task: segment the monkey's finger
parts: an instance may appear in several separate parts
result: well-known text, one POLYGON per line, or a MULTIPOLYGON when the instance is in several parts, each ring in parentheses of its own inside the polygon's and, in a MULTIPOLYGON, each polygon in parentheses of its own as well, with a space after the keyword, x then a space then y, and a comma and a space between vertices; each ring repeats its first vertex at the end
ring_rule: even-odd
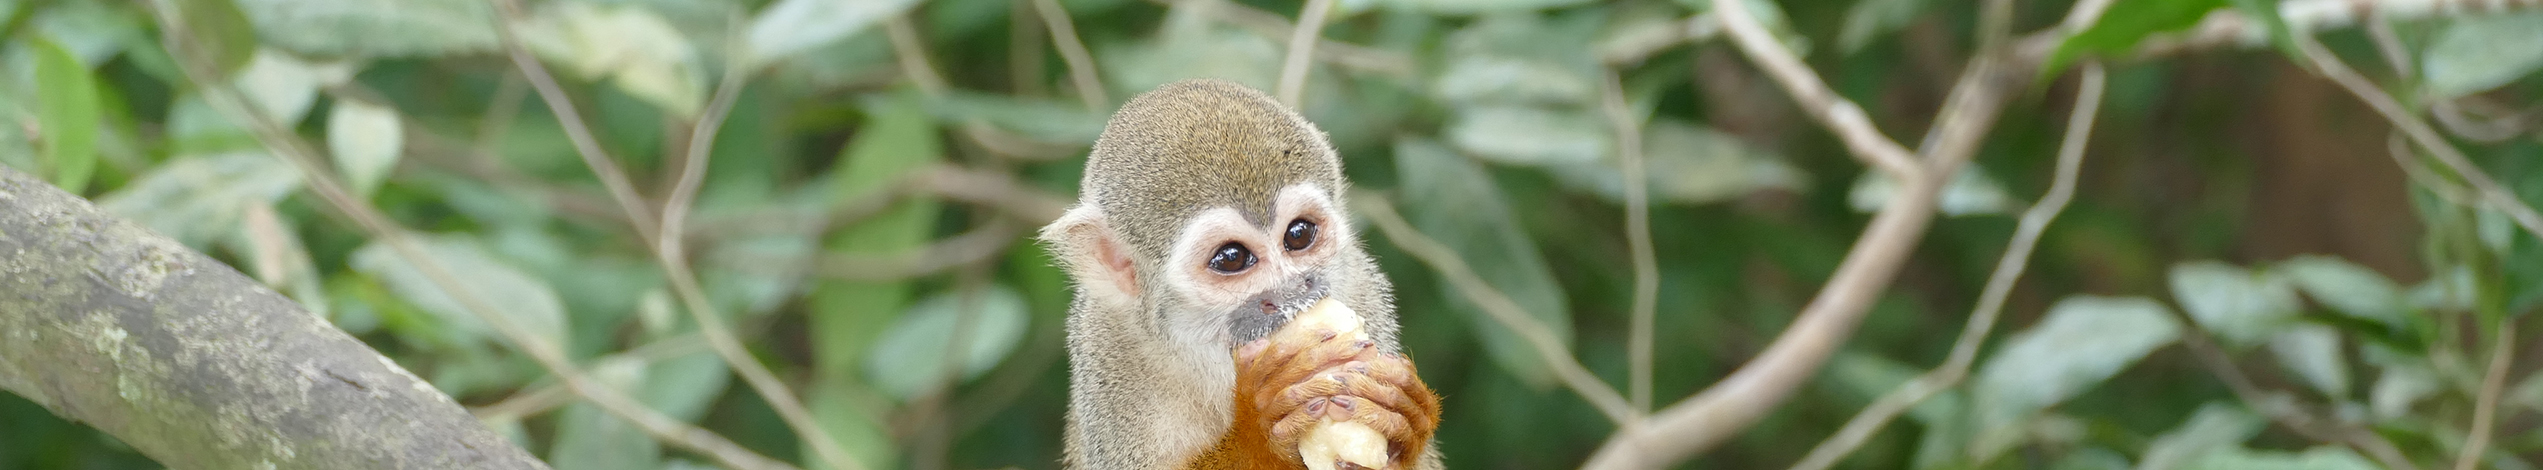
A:
POLYGON ((1417 428, 1409 418, 1357 397, 1343 396, 1333 398, 1326 408, 1326 419, 1335 422, 1355 422, 1363 424, 1387 439, 1395 468, 1410 468, 1424 449, 1430 437, 1430 430, 1417 428))
POLYGON ((1374 342, 1363 340, 1360 341, 1326 343, 1304 351, 1290 358, 1287 364, 1271 371, 1264 379, 1266 384, 1274 386, 1304 382, 1328 369, 1349 361, 1374 347, 1374 342))
MULTIPOLYGON (((1314 399, 1329 397, 1341 394, 1347 389, 1352 381, 1350 375, 1338 372, 1332 372, 1315 375, 1281 389, 1277 393, 1257 395, 1255 406, 1268 415, 1278 416, 1296 411, 1301 406, 1314 399)), ((1368 382, 1366 378, 1360 378, 1356 382, 1368 382)))
POLYGON ((1288 414, 1272 425, 1268 434, 1271 450, 1285 462, 1294 462, 1300 458, 1297 450, 1299 442, 1313 425, 1323 420, 1321 417, 1331 405, 1331 400, 1324 398, 1318 398, 1308 402, 1300 408, 1300 412, 1288 414))

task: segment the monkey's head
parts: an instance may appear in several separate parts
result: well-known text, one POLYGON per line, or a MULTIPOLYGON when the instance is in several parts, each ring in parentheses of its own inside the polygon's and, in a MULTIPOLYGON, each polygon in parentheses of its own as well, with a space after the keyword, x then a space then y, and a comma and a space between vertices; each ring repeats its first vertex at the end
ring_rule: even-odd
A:
POLYGON ((1232 346, 1261 337, 1328 293, 1351 257, 1361 253, 1343 206, 1344 181, 1334 151, 1320 130, 1264 93, 1220 79, 1171 83, 1132 99, 1108 122, 1087 162, 1080 201, 1059 220, 1043 229, 1042 237, 1079 286, 1080 300, 1101 311, 1141 311, 1185 347, 1232 346))

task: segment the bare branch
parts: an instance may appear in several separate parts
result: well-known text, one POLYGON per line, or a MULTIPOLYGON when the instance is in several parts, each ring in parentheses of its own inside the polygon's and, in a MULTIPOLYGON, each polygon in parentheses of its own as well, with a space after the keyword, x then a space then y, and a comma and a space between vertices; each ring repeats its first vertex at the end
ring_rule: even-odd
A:
POLYGON ((1080 97, 1089 110, 1106 110, 1110 101, 1098 78, 1096 67, 1089 51, 1077 35, 1073 23, 1057 0, 1032 0, 1051 37, 1054 45, 1060 52, 1080 97))
POLYGON ((2388 119, 2397 128, 2473 187, 2489 205, 2507 215, 2532 236, 2543 238, 2543 217, 2485 173, 2465 155, 2394 98, 2363 77, 2322 46, 2311 34, 2295 34, 2296 47, 2319 68, 2318 72, 2346 89, 2388 119))
POLYGON ((714 458, 720 464, 742 469, 793 469, 791 465, 764 457, 712 433, 661 414, 617 390, 593 382, 570 363, 560 348, 526 329, 460 284, 457 276, 428 255, 407 234, 405 229, 364 200, 353 196, 320 162, 322 158, 288 128, 253 110, 243 92, 216 75, 191 47, 182 21, 164 1, 154 8, 164 32, 163 43, 189 80, 202 87, 207 103, 234 120, 246 123, 255 138, 301 173, 308 188, 335 210, 349 218, 373 238, 384 243, 456 301, 575 392, 614 415, 627 420, 658 440, 714 458))
POLYGON ((933 242, 928 245, 900 253, 868 255, 831 253, 822 255, 813 271, 820 276, 838 279, 864 281, 891 281, 939 274, 957 267, 972 265, 994 259, 1021 240, 1022 234, 1011 222, 1000 220, 969 232, 933 242))
POLYGON ((599 175, 604 187, 619 204, 641 239, 650 246, 660 237, 656 231, 659 225, 627 175, 602 147, 555 78, 523 44, 509 23, 525 18, 518 0, 492 0, 503 18, 495 29, 511 62, 519 69, 548 107, 587 166, 599 175))
POLYGON ((2087 63, 2061 146, 2051 186, 2047 193, 2021 216, 2014 234, 1982 293, 1976 308, 1943 365, 1891 390, 1847 422, 1841 430, 1814 448, 1793 470, 1823 470, 1834 466, 1897 416, 1941 391, 1950 389, 1966 377, 1985 338, 1990 334, 2015 283, 2027 268, 2027 263, 2045 229, 2072 199, 2084 151, 2105 89, 2106 75, 2099 63, 2087 63))
MULTIPOLYGON (((1250 31, 1260 36, 1277 40, 1289 38, 1294 35, 1294 26, 1280 14, 1225 0, 1149 0, 1162 6, 1198 8, 1209 17, 1250 31)), ((1316 44, 1317 59, 1344 68, 1404 78, 1413 78, 1415 73, 1411 56, 1400 52, 1337 41, 1319 39, 1316 44)))
MULTIPOLYGON (((574 402, 576 397, 566 386, 551 384, 513 395, 490 405, 472 408, 469 412, 480 419, 532 416, 574 402)), ((648 364, 706 351, 709 347, 701 336, 694 334, 684 334, 659 340, 594 360, 595 364, 617 361, 634 361, 648 364)))
POLYGON ((1334 4, 1335 0, 1307 0, 1301 11, 1299 20, 1289 38, 1286 54, 1277 84, 1275 96, 1284 105, 1294 109, 1301 107, 1303 90, 1316 44, 1321 31, 1334 4))
POLYGON ((1630 331, 1628 339, 1630 400, 1636 413, 1647 413, 1651 406, 1654 335, 1659 279, 1655 250, 1650 233, 1648 182, 1642 148, 1641 119, 1633 114, 1623 95, 1621 80, 1615 68, 1604 69, 1601 84, 1601 108, 1615 132, 1626 201, 1626 232, 1635 279, 1630 318, 1630 331))
POLYGON ((1860 106, 1836 94, 1812 70, 1790 51, 1784 48, 1754 17, 1743 2, 1717 2, 1715 16, 1745 54, 1783 86, 1805 112, 1837 134, 1856 158, 1895 177, 1912 180, 1921 179, 1927 170, 1916 163, 1912 152, 1886 136, 1873 124, 1860 106))
MULTIPOLYGON (((633 186, 596 144, 579 148, 586 162, 607 187, 631 187, 627 192, 611 191, 622 207, 631 211, 629 218, 638 222, 675 293, 718 355, 762 397, 791 429, 804 439, 827 468, 857 470, 863 468, 811 415, 799 399, 742 345, 707 299, 685 257, 683 229, 688 207, 703 179, 715 137, 749 75, 743 64, 729 63, 708 110, 695 125, 672 196, 666 200, 661 225, 652 229, 641 226, 656 219, 641 209, 645 203, 632 191, 633 186)), ((575 111, 570 98, 520 42, 511 25, 523 18, 518 0, 492 0, 506 19, 497 26, 515 64, 547 103, 560 114, 560 124, 569 135, 579 135, 578 141, 592 140, 590 127, 578 117, 570 120, 561 116, 575 111)))
POLYGON ((2492 345, 2492 352, 2480 390, 2476 398, 2473 421, 2468 432, 2468 441, 2461 450, 2455 463, 2454 470, 2473 470, 2477 468, 2493 437, 2500 399, 2513 358, 2516 328, 2514 318, 2508 318, 2496 325, 2498 331, 2492 345))
POLYGON ((1436 270, 1465 297, 1479 306, 1497 323, 1519 334, 1548 365, 1565 385, 1626 430, 1639 426, 1643 418, 1624 397, 1585 368, 1564 346, 1555 334, 1534 319, 1516 302, 1481 278, 1451 249, 1413 228, 1396 210, 1387 198, 1372 193, 1353 196, 1360 213, 1369 217, 1394 244, 1436 270))
POLYGON ((950 85, 936 70, 928 58, 921 39, 915 28, 904 14, 893 16, 884 23, 888 39, 893 48, 898 65, 908 79, 923 92, 931 96, 942 96, 950 90, 950 85))

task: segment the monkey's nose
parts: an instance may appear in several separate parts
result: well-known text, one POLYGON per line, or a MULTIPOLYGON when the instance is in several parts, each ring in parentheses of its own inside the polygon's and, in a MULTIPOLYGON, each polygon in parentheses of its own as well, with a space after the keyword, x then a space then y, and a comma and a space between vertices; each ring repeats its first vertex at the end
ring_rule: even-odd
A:
POLYGON ((1279 305, 1268 299, 1258 300, 1259 308, 1263 314, 1276 316, 1282 313, 1279 305))

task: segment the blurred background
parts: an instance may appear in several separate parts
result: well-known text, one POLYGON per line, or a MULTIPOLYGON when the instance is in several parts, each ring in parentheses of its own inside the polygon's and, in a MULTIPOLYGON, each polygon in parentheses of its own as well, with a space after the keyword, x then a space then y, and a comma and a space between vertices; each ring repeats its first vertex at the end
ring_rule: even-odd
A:
MULTIPOLYGON (((1113 108, 1134 94, 1183 77, 1221 77, 1273 91, 1304 2, 1284 0, 13 0, 0 3, 0 164, 40 176, 255 276, 396 360, 559 469, 714 468, 558 388, 554 377, 314 186, 313 169, 409 232, 426 255, 530 335, 557 345, 590 376, 758 453, 818 468, 811 448, 713 350, 691 313, 714 314, 846 450, 871 469, 1057 468, 1067 383, 1061 328, 1069 286, 1029 236, 1073 200, 1084 155, 1113 108), (680 230, 658 230, 663 204, 686 205, 680 230), (689 164, 705 164, 692 204, 679 194, 689 164), (623 188, 595 176, 593 157, 623 170, 623 188), (666 232, 682 249, 656 252, 666 232)), ((1782 468, 1878 397, 1944 360, 2026 209, 2047 189, 2078 90, 2077 60, 2106 61, 2109 81, 2071 203, 2046 231, 1968 378, 1875 433, 1838 468, 2389 468, 2394 460, 2447 469, 2471 446, 2478 468, 2530 469, 2543 460, 2543 350, 2517 319, 2543 299, 2543 246, 2396 134, 2388 120, 2293 56, 2283 33, 2314 34, 2526 202, 2542 202, 2543 12, 2446 11, 2342 23, 2248 22, 2240 35, 2197 37, 2201 18, 2290 12, 2305 1, 2124 0, 2096 23, 2057 30, 2071 3, 2005 1, 2016 40, 2046 38, 2055 60, 2031 56, 1969 166, 1943 192, 1940 215, 1846 346, 1779 410, 1683 468, 1782 468)), ((1868 170, 1719 31, 1706 0, 1333 0, 1304 81, 1301 108, 1339 147, 1359 205, 1387 204, 1546 326, 1599 379, 1625 389, 1634 280, 1615 113, 1637 123, 1658 276, 1652 396, 1660 407, 1701 390, 1755 355, 1807 304, 1897 185, 1868 170)), ((1438 271, 1366 221, 1368 244, 1396 285, 1405 346, 1447 406, 1438 443, 1455 468, 1531 469, 1576 467, 1618 427, 1438 271)), ((1914 148, 1983 40, 1980 2, 1967 0, 1748 1, 1749 11, 1887 134, 1914 148)), ((0 469, 159 468, 125 445, 18 397, 0 393, 0 469)))

